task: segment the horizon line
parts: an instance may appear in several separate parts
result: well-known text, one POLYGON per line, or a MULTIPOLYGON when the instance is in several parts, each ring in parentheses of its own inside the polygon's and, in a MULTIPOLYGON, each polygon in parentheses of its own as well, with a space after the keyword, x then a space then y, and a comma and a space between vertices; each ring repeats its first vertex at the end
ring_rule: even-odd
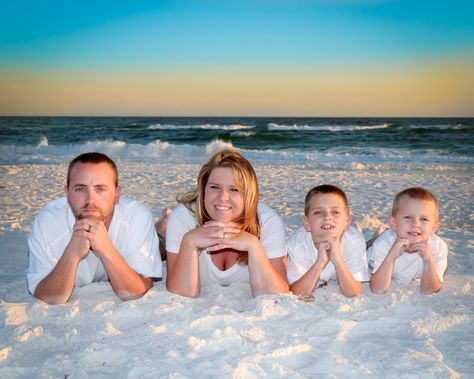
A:
POLYGON ((0 114, 0 117, 11 118, 19 117, 29 118, 27 117, 44 118, 51 118, 55 117, 60 118, 135 118, 342 118, 393 118, 391 119, 400 118, 406 118, 410 119, 423 118, 452 119, 464 118, 469 119, 474 118, 474 115, 438 116, 434 115, 426 116, 406 116, 402 115, 394 116, 387 115, 379 116, 365 116, 361 115, 349 116, 319 116, 315 115, 311 116, 302 116, 288 115, 284 116, 278 115, 257 116, 241 115, 172 115, 6 115, 0 114))

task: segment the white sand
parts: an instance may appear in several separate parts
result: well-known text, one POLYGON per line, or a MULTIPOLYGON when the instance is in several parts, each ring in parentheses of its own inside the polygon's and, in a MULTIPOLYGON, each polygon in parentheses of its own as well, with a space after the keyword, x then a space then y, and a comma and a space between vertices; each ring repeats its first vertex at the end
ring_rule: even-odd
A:
MULTIPOLYGON (((336 282, 316 291, 312 301, 305 302, 290 294, 252 298, 248 285, 218 286, 204 288, 199 299, 189 299, 170 294, 161 281, 143 298, 128 302, 119 301, 108 283, 96 283, 76 290, 68 305, 50 306, 34 299, 27 293, 24 269, 28 265, 26 236, 37 213, 47 201, 62 193, 65 173, 65 165, 38 165, 0 166, 0 320, 0 378, 155 378, 159 377, 182 378, 281 378, 316 377, 339 378, 354 377, 441 378, 474 377, 473 278, 474 217, 472 176, 468 170, 445 169, 405 172, 372 171, 361 165, 347 171, 315 170, 302 165, 282 166, 257 166, 263 201, 278 210, 290 231, 299 225, 304 194, 312 186, 326 182, 340 185, 347 192, 355 218, 369 232, 386 220, 394 193, 408 186, 419 185, 427 187, 440 197, 442 229, 439 234, 448 242, 451 251, 443 290, 436 295, 424 296, 419 294, 417 282, 407 286, 393 286, 389 294, 382 296, 371 295, 366 283, 362 295, 354 299, 346 299, 339 293, 336 282)), ((157 217, 164 206, 174 204, 174 195, 193 184, 199 165, 185 165, 133 163, 119 166, 124 194, 146 202, 157 217)))

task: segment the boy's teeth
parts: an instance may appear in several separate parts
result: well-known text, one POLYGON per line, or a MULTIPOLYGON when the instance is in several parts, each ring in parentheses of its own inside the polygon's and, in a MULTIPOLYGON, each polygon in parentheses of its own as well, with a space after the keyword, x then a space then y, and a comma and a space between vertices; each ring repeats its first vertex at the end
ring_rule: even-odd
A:
POLYGON ((335 228, 331 225, 323 225, 321 228, 326 230, 329 229, 335 228))

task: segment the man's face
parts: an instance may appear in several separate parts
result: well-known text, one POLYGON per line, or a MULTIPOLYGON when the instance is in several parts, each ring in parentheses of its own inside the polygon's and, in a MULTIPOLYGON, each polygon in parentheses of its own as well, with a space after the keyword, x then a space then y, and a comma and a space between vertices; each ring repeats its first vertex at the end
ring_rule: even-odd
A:
POLYGON ((396 233, 399 238, 407 239, 412 244, 419 242, 427 241, 430 236, 438 230, 439 224, 436 206, 434 202, 419 199, 415 199, 408 196, 402 196, 399 201, 398 210, 394 216, 389 218, 389 222, 391 227, 396 233))
POLYGON ((120 194, 120 187, 115 187, 115 177, 114 172, 110 166, 106 163, 98 163, 100 164, 78 162, 74 166, 71 171, 69 186, 65 186, 65 194, 71 207, 73 213, 76 219, 91 219, 101 221, 108 227, 113 215, 115 204, 118 202, 120 194))
POLYGON ((335 237, 339 238, 342 234, 350 225, 351 221, 351 217, 349 214, 344 201, 339 195, 331 193, 318 193, 311 197, 308 215, 303 216, 303 222, 305 229, 311 233, 313 240, 323 239, 329 237, 335 237))

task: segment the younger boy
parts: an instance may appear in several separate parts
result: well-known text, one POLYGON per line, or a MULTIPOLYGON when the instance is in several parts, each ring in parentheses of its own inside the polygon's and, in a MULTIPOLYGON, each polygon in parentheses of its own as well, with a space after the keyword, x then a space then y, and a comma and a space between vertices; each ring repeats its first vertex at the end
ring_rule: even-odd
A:
POLYGON ((373 273, 370 283, 371 291, 378 294, 386 293, 391 283, 392 278, 406 285, 413 279, 421 277, 420 289, 422 293, 431 293, 439 291, 447 265, 448 248, 446 243, 435 234, 440 225, 438 219, 438 203, 436 197, 426 189, 414 187, 406 189, 396 195, 393 203, 392 214, 389 218, 390 228, 380 235, 368 249, 369 263, 373 273))
POLYGON ((326 282, 330 279, 337 279, 341 293, 348 297, 352 297, 361 293, 361 281, 369 281, 365 241, 363 235, 351 226, 352 218, 350 214, 346 194, 339 188, 332 185, 320 185, 310 190, 305 197, 305 206, 303 220, 303 226, 295 230, 287 240, 288 264, 288 279, 291 291, 297 295, 311 294, 319 281, 326 282))

